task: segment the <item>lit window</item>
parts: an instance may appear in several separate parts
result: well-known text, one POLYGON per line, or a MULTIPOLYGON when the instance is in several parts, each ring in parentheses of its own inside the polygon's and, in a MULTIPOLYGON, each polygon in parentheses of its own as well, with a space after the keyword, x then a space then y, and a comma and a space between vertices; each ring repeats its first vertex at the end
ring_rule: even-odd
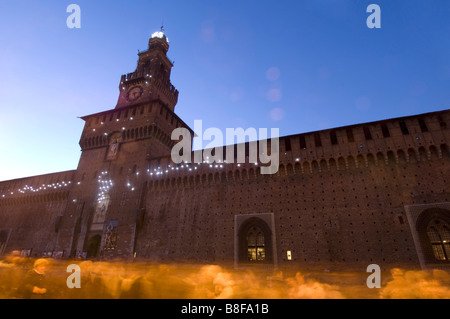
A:
POLYGON ((427 233, 429 241, 431 245, 433 254, 436 260, 443 261, 450 261, 450 229, 448 224, 443 221, 439 219, 434 219, 429 225, 427 229, 427 233))
POLYGON ((287 260, 290 260, 288 261, 292 260, 292 254, 290 250, 288 250, 287 253, 287 260))
POLYGON ((266 256, 265 255, 265 248, 264 235, 261 229, 256 226, 250 228, 247 234, 248 260, 253 262, 264 261, 266 256))

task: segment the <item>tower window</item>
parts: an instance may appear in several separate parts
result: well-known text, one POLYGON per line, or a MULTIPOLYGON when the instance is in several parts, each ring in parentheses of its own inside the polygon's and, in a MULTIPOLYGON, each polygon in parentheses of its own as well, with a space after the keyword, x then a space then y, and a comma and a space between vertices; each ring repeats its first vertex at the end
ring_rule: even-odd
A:
POLYGON ((364 135, 366 140, 372 140, 372 137, 369 127, 363 127, 364 135))
POLYGON ((408 135, 409 133, 409 131, 407 127, 405 122, 403 121, 401 121, 399 122, 401 131, 403 135, 408 135))
POLYGON ((252 226, 249 230, 246 237, 247 241, 247 245, 248 261, 254 262, 263 261, 265 260, 265 243, 264 234, 262 230, 256 226, 252 226))
POLYGON ((433 219, 430 223, 427 229, 427 233, 429 241, 430 242, 434 258, 439 261, 450 261, 450 234, 449 225, 440 219, 433 219))
POLYGON ((388 128, 386 124, 381 124, 382 133, 384 138, 390 137, 390 133, 388 128))

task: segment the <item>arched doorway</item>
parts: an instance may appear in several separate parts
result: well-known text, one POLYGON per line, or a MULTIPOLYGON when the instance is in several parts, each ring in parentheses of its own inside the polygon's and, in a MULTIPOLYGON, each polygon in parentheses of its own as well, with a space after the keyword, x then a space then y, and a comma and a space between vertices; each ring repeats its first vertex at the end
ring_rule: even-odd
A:
POLYGON ((249 263, 256 264, 273 263, 272 232, 270 228, 266 222, 260 218, 256 217, 251 217, 244 221, 239 228, 238 235, 238 263, 249 263))
POLYGON ((88 240, 87 249, 87 258, 97 258, 99 254, 101 241, 101 236, 99 235, 94 235, 88 240))
POLYGON ((429 263, 450 264, 450 211, 446 209, 436 208, 425 209, 418 217, 416 224, 416 228, 423 253, 423 258, 425 263, 429 263))

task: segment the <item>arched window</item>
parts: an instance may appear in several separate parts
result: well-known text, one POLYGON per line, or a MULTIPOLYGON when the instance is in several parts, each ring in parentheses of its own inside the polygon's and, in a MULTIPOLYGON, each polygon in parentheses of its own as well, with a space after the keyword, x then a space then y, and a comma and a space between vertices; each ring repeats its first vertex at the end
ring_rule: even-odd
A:
POLYGON ((273 244, 272 237, 272 232, 271 228, 267 222, 260 218, 255 216, 251 217, 241 215, 237 220, 241 219, 242 223, 238 227, 237 238, 237 256, 237 262, 245 264, 249 263, 252 264, 272 264, 274 260, 273 244))
POLYGON ((252 262, 265 261, 266 257, 265 244, 265 240, 263 231, 257 226, 253 226, 248 230, 246 238, 247 244, 247 251, 248 261, 252 262))
POLYGON ((435 259, 441 261, 450 261, 450 226, 446 222, 441 219, 433 219, 429 224, 427 228, 427 233, 429 241, 431 245, 433 254, 435 259))

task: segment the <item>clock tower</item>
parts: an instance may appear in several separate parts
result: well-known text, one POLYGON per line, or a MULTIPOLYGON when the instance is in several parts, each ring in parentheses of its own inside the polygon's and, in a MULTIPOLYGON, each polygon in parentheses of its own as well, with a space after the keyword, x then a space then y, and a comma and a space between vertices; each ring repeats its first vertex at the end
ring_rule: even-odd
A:
POLYGON ((178 92, 170 81, 170 75, 173 64, 167 57, 167 52, 169 48, 169 42, 161 27, 161 31, 153 33, 149 41, 147 50, 138 53, 139 58, 137 66, 135 71, 121 76, 119 88, 120 92, 116 108, 117 109, 152 101, 159 100, 164 104, 173 112, 178 99, 178 92))

